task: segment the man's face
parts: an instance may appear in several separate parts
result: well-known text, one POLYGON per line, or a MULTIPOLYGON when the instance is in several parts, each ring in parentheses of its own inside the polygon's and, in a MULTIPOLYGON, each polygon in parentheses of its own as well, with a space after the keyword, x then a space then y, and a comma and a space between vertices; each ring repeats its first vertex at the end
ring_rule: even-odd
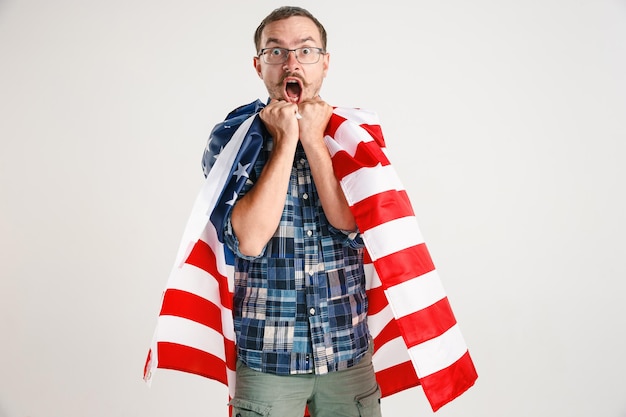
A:
MULTIPOLYGON (((319 61, 313 64, 302 64, 297 61, 295 53, 290 52, 286 62, 282 64, 268 64, 264 62, 262 57, 254 57, 254 65, 259 76, 263 81, 271 98, 297 103, 316 97, 320 90, 328 69, 329 58, 328 54, 321 55, 319 61)), ((306 47, 322 48, 319 30, 315 24, 308 18, 299 16, 293 16, 267 25, 262 32, 260 49, 276 47, 291 49, 306 47)))

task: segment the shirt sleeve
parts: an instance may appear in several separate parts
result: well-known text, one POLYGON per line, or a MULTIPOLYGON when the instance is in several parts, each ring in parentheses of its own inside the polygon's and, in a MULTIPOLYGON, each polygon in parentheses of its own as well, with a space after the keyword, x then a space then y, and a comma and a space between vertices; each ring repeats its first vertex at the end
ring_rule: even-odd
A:
POLYGON ((231 221, 232 209, 225 219, 224 227, 223 231, 224 237, 224 242, 227 246, 235 255, 237 257, 248 260, 253 260, 264 256, 266 249, 267 245, 263 247, 263 248, 260 254, 256 256, 250 256, 242 254, 239 249, 239 242, 233 230, 231 221))
POLYGON ((335 228, 329 224, 328 229, 331 233, 343 240, 343 245, 348 246, 353 249, 359 249, 365 246, 363 241, 362 236, 359 230, 353 231, 347 231, 335 228))

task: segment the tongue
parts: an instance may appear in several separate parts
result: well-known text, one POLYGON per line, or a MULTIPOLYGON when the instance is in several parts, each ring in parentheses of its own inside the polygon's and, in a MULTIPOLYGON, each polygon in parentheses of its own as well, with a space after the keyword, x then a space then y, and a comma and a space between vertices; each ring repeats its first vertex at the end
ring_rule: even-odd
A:
POLYGON ((290 83, 286 85, 286 91, 288 98, 292 101, 296 101, 299 99, 300 93, 300 86, 294 83, 290 83))

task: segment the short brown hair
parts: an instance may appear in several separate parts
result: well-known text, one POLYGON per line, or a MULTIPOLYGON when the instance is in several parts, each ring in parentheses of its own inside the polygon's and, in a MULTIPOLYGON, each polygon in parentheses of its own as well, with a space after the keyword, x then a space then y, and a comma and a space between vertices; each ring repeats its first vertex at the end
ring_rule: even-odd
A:
POLYGON ((319 30, 323 49, 326 50, 327 42, 327 34, 324 27, 308 10, 294 6, 284 6, 274 10, 267 16, 263 20, 257 28, 254 35, 254 41, 257 52, 260 50, 261 35, 265 27, 270 23, 295 16, 299 16, 306 17, 313 21, 319 30))

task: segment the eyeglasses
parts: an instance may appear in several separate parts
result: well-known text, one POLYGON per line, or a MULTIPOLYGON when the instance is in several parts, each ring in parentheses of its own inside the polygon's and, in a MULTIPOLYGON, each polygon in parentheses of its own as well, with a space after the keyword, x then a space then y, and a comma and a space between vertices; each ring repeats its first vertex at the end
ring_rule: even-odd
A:
POLYGON ((303 47, 294 49, 290 49, 275 47, 271 48, 265 48, 260 51, 258 55, 259 57, 263 56, 263 61, 267 64, 284 64, 288 59, 290 52, 294 52, 295 57, 300 64, 314 64, 318 62, 321 55, 325 54, 325 52, 322 48, 312 47, 303 47))

